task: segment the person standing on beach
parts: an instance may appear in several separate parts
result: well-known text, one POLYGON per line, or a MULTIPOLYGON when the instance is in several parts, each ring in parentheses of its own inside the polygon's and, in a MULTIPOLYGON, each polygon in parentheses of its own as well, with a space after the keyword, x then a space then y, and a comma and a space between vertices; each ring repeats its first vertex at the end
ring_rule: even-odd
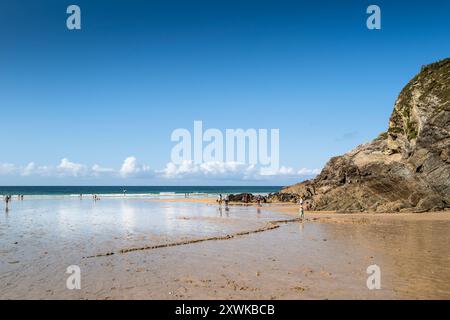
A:
POLYGON ((249 199, 248 194, 244 194, 242 200, 242 202, 246 205, 248 205, 248 201, 249 199))
POLYGON ((300 206, 299 211, 300 217, 302 221, 304 218, 304 204, 303 197, 301 197, 299 201, 300 206))
POLYGON ((229 195, 227 194, 225 197, 225 207, 228 208, 229 199, 229 195))
POLYGON ((9 205, 10 199, 11 199, 9 195, 6 195, 5 198, 5 206, 6 204, 5 210, 8 211, 9 209, 9 205))

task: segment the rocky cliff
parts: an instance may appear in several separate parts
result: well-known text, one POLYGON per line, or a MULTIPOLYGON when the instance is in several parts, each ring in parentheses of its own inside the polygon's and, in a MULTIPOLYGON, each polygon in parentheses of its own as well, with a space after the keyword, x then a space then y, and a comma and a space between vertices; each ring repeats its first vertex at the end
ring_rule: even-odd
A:
POLYGON ((450 206, 450 58, 422 67, 421 72, 406 85, 398 97, 389 121, 388 130, 371 142, 359 146, 348 153, 331 159, 316 178, 285 188, 273 198, 287 198, 293 199, 304 196, 311 208, 317 210, 335 210, 343 212, 365 211, 384 212, 412 211, 417 212, 441 210, 450 206))

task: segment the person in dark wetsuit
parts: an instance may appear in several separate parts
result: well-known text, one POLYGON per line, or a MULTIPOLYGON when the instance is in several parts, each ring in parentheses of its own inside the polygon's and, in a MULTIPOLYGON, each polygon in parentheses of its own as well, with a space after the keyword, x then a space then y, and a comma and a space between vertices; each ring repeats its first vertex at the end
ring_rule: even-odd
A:
POLYGON ((8 211, 9 209, 9 203, 11 199, 11 196, 10 195, 6 195, 4 199, 5 201, 5 211, 8 211))

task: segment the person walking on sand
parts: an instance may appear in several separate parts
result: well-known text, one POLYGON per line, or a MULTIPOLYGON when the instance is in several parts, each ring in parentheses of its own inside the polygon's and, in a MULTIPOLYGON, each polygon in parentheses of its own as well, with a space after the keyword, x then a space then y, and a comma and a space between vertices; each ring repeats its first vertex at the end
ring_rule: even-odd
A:
POLYGON ((248 194, 244 194, 242 198, 242 203, 243 201, 244 205, 248 205, 248 194))
POLYGON ((304 204, 303 197, 301 197, 299 201, 300 206, 299 210, 300 218, 302 221, 304 218, 304 204))
POLYGON ((258 195, 257 198, 257 205, 260 206, 261 206, 261 195, 258 195))
POLYGON ((228 208, 229 199, 229 195, 227 195, 229 194, 225 195, 225 207, 228 208))
POLYGON ((10 195, 6 195, 4 199, 5 199, 5 210, 8 211, 9 209, 9 204, 11 197, 10 199, 10 195))

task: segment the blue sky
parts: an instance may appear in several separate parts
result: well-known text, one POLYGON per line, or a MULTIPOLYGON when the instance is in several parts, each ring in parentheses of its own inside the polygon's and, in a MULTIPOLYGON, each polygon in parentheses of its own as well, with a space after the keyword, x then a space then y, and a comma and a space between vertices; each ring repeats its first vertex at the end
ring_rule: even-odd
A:
POLYGON ((299 181, 319 170, 330 157, 344 153, 359 144, 370 140, 386 129, 390 113, 399 90, 425 65, 450 55, 450 1, 440 1, 239 1, 173 1, 10 1, 0 0, 0 99, 2 150, 0 154, 0 185, 123 184, 139 185, 220 184, 282 185, 299 181), (172 131, 177 128, 193 129, 193 120, 202 120, 205 128, 280 128, 280 162, 287 170, 268 179, 243 174, 241 168, 213 167, 220 175, 195 174, 168 178, 161 173, 170 161, 172 131), (80 5, 82 30, 70 31, 66 28, 66 7, 71 4, 80 5), (366 9, 372 3, 381 7, 382 30, 366 29, 366 9), (124 167, 134 174, 119 174, 124 167))

